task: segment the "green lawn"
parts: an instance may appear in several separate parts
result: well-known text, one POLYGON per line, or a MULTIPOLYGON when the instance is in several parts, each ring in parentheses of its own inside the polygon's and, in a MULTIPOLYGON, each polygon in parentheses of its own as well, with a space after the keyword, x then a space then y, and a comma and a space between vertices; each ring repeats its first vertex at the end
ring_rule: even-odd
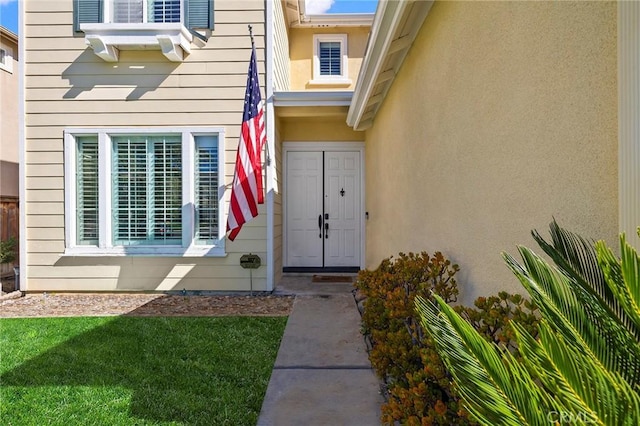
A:
POLYGON ((124 317, 101 317, 0 319, 0 424, 17 426, 40 425, 251 425, 256 423, 287 318, 243 317, 124 317))

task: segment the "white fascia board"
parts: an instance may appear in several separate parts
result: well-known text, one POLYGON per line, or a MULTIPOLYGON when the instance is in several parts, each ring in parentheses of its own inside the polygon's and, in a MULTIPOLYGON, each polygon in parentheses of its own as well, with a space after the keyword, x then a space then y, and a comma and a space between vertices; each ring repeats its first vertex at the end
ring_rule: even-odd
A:
POLYGON ((274 106, 279 107, 298 107, 321 106, 350 106, 353 94, 351 91, 288 91, 286 92, 274 92, 273 96, 274 100, 274 106))
POLYGON ((267 223, 266 262, 267 273, 266 282, 266 291, 273 291, 275 287, 275 260, 276 256, 275 249, 275 195, 278 191, 277 184, 277 172, 276 163, 279 159, 276 156, 275 143, 276 139, 275 126, 274 98, 273 94, 274 82, 274 58, 275 54, 274 37, 274 9, 273 2, 266 2, 266 35, 265 58, 265 103, 266 111, 265 126, 267 135, 266 150, 266 168, 265 166, 267 223))
POLYGON ((371 26, 374 20, 374 13, 364 13, 360 14, 354 13, 346 13, 344 14, 328 14, 306 15, 302 16, 299 24, 293 25, 297 27, 367 27, 371 26))
POLYGON ((26 163, 26 86, 25 81, 26 71, 25 51, 26 53, 25 32, 25 2, 21 1, 18 4, 18 43, 17 47, 18 69, 18 116, 19 124, 18 128, 19 166, 19 279, 19 290, 24 291, 28 290, 28 263, 27 234, 26 230, 28 225, 27 216, 26 163))
POLYGON ((11 31, 7 28, 0 26, 0 39, 5 40, 7 40, 16 44, 19 44, 19 36, 11 31))
POLYGON ((378 7, 371 31, 369 42, 362 65, 360 69, 351 105, 347 117, 347 124, 355 129, 357 129, 377 79, 385 60, 395 33, 400 24, 403 11, 408 7, 407 2, 381 2, 378 7))
POLYGON ((372 120, 363 120, 363 114, 370 102, 374 87, 382 81, 380 79, 384 72, 388 72, 392 78, 387 78, 386 86, 382 93, 384 97, 393 80, 396 73, 383 70, 383 66, 389 57, 396 52, 401 52, 394 59, 393 68, 397 70, 401 65, 417 34, 428 14, 434 1, 425 1, 415 8, 416 1, 403 1, 401 2, 380 2, 373 25, 368 46, 358 78, 354 92, 353 101, 347 116, 347 124, 357 130, 364 130, 371 125, 372 120), (401 31, 407 31, 401 27, 409 14, 416 14, 409 22, 410 30, 403 41, 396 39, 401 31))

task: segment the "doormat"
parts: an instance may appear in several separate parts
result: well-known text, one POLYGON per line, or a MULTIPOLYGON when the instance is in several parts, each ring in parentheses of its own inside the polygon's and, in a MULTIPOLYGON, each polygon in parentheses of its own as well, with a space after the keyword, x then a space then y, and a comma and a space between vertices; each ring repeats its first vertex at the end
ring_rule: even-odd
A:
POLYGON ((349 283, 353 282, 354 277, 350 276, 343 276, 323 275, 314 275, 311 282, 318 283, 339 283, 344 282, 349 283))

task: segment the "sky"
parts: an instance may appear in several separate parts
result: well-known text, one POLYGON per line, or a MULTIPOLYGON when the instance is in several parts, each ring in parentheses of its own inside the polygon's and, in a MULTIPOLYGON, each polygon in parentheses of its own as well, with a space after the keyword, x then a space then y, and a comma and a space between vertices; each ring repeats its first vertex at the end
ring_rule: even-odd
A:
POLYGON ((0 0, 0 25, 6 27, 11 31, 17 34, 18 32, 18 0, 0 0))
MULTIPOLYGON (((306 14, 337 13, 372 13, 376 10, 377 0, 306 0, 306 14)), ((18 0, 0 0, 0 25, 5 27, 17 34, 18 32, 18 0)))

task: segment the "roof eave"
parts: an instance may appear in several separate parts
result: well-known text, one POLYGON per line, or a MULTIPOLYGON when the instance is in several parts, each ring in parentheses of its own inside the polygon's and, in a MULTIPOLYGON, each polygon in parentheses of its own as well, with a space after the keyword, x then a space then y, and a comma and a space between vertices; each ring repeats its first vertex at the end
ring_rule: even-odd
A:
POLYGON ((370 127, 377 111, 393 82, 394 78, 429 12, 434 1, 420 1, 411 0, 396 2, 380 2, 372 25, 372 29, 362 65, 360 69, 351 105, 347 118, 347 124, 357 130, 365 130, 370 127), (378 93, 373 93, 377 85, 382 85, 378 93))
POLYGON ((369 27, 373 24, 374 17, 374 13, 367 13, 357 14, 329 14, 307 15, 302 16, 299 24, 294 26, 298 27, 369 27))
POLYGON ((18 35, 14 33, 7 28, 3 26, 0 26, 0 33, 3 39, 7 39, 12 42, 16 44, 18 44, 18 35))

